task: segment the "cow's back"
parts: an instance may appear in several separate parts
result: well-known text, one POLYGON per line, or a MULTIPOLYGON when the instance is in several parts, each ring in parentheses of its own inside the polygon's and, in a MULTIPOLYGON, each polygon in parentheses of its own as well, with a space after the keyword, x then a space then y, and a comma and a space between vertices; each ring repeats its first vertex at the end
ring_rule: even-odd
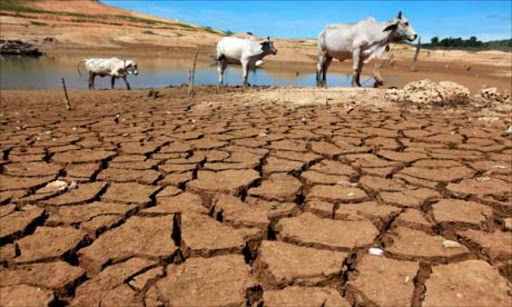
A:
POLYGON ((100 74, 109 74, 111 73, 123 64, 121 60, 116 58, 105 59, 97 58, 92 58, 94 59, 90 59, 86 60, 85 64, 86 70, 94 72, 100 74))
POLYGON ((345 23, 333 24, 326 26, 319 36, 319 45, 332 57, 342 60, 351 58, 354 47, 361 38, 365 36, 365 32, 368 24, 376 21, 372 18, 368 18, 355 23, 345 23))
POLYGON ((224 55, 227 59, 232 60, 240 60, 244 51, 247 47, 247 40, 238 38, 230 37, 225 37, 219 41, 217 47, 217 51, 218 55, 224 55))

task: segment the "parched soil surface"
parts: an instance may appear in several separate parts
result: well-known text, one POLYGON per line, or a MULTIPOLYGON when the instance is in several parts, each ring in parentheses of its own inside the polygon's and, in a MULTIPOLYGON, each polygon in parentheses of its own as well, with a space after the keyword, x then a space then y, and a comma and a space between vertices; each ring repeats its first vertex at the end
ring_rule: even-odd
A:
POLYGON ((510 123, 510 114, 475 106, 420 108, 389 103, 377 89, 350 92, 307 89, 215 89, 202 86, 194 97, 187 96, 185 88, 159 89, 158 98, 148 97, 148 91, 70 91, 72 111, 65 110, 60 91, 2 91, 0 121, 0 301, 2 306, 249 306, 510 306, 512 274, 512 140, 504 131, 510 123), (299 107, 311 100, 315 106, 299 107))

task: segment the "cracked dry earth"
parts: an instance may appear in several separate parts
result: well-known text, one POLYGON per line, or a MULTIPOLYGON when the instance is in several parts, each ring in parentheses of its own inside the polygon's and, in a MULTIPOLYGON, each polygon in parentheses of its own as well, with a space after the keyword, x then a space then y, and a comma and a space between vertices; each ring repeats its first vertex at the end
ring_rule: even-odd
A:
POLYGON ((220 93, 208 88, 200 88, 197 95, 188 99, 183 88, 163 90, 160 99, 149 98, 146 91, 70 91, 74 111, 65 111, 58 92, 3 92, 1 104, 0 245, 0 306, 249 306, 511 306, 512 269, 511 138, 502 132, 511 121, 507 113, 490 122, 479 120, 482 111, 473 107, 416 109, 406 106, 377 106, 362 98, 349 109, 343 103, 292 110, 285 104, 260 102, 253 96, 273 89, 249 89, 253 103, 243 102, 244 92, 233 88, 220 93), (73 187, 53 190, 50 182, 60 179, 73 187), (369 254, 370 247, 382 249, 382 256, 369 254))

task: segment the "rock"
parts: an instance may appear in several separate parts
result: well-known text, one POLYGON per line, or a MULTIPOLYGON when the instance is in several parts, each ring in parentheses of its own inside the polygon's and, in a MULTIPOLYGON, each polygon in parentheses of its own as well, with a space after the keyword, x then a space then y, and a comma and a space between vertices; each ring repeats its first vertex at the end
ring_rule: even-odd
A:
POLYGON ((394 90, 396 89, 387 90, 386 94, 386 98, 395 102, 408 102, 416 104, 444 105, 449 104, 465 104, 469 102, 470 93, 468 89, 456 83, 448 81, 442 81, 438 83, 426 79, 424 80, 409 82, 402 90, 394 90))
POLYGON ((493 88, 488 88, 482 89, 481 93, 481 97, 487 100, 508 103, 512 102, 511 101, 511 94, 506 91, 500 93, 496 87, 491 87, 493 88))
POLYGON ((22 40, 8 40, 0 39, 0 54, 7 55, 16 55, 29 56, 33 56, 37 57, 42 55, 42 52, 32 44, 26 41, 22 40))

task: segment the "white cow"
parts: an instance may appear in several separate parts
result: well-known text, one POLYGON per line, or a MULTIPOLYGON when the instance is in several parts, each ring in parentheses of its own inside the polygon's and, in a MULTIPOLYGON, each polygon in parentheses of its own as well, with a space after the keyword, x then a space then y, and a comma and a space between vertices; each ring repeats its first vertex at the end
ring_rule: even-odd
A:
POLYGON ((243 84, 245 88, 248 85, 247 80, 249 70, 252 70, 263 63, 262 59, 269 54, 276 54, 277 50, 268 36, 266 40, 258 41, 253 38, 245 39, 230 37, 225 37, 217 43, 217 57, 216 57, 219 76, 219 86, 223 86, 223 74, 228 64, 241 64, 243 72, 243 84))
POLYGON ((405 39, 412 41, 416 39, 417 35, 405 17, 403 17, 400 11, 397 17, 385 22, 378 22, 371 17, 355 23, 345 23, 329 25, 320 33, 317 40, 318 46, 317 79, 317 86, 326 86, 326 76, 328 68, 333 58, 339 59, 341 61, 352 58, 353 60, 353 71, 352 86, 361 86, 359 80, 363 64, 374 58, 379 58, 388 48, 389 42, 405 39))
POLYGON ((89 74, 89 89, 94 89, 94 80, 96 76, 104 77, 107 76, 111 76, 111 86, 113 90, 115 83, 116 78, 121 78, 124 80, 128 90, 132 89, 126 78, 128 74, 138 75, 138 70, 136 62, 131 60, 123 60, 116 58, 105 59, 95 58, 90 59, 84 59, 80 61, 77 65, 77 69, 79 74, 81 75, 80 69, 79 67, 81 63, 85 62, 85 67, 89 74))

